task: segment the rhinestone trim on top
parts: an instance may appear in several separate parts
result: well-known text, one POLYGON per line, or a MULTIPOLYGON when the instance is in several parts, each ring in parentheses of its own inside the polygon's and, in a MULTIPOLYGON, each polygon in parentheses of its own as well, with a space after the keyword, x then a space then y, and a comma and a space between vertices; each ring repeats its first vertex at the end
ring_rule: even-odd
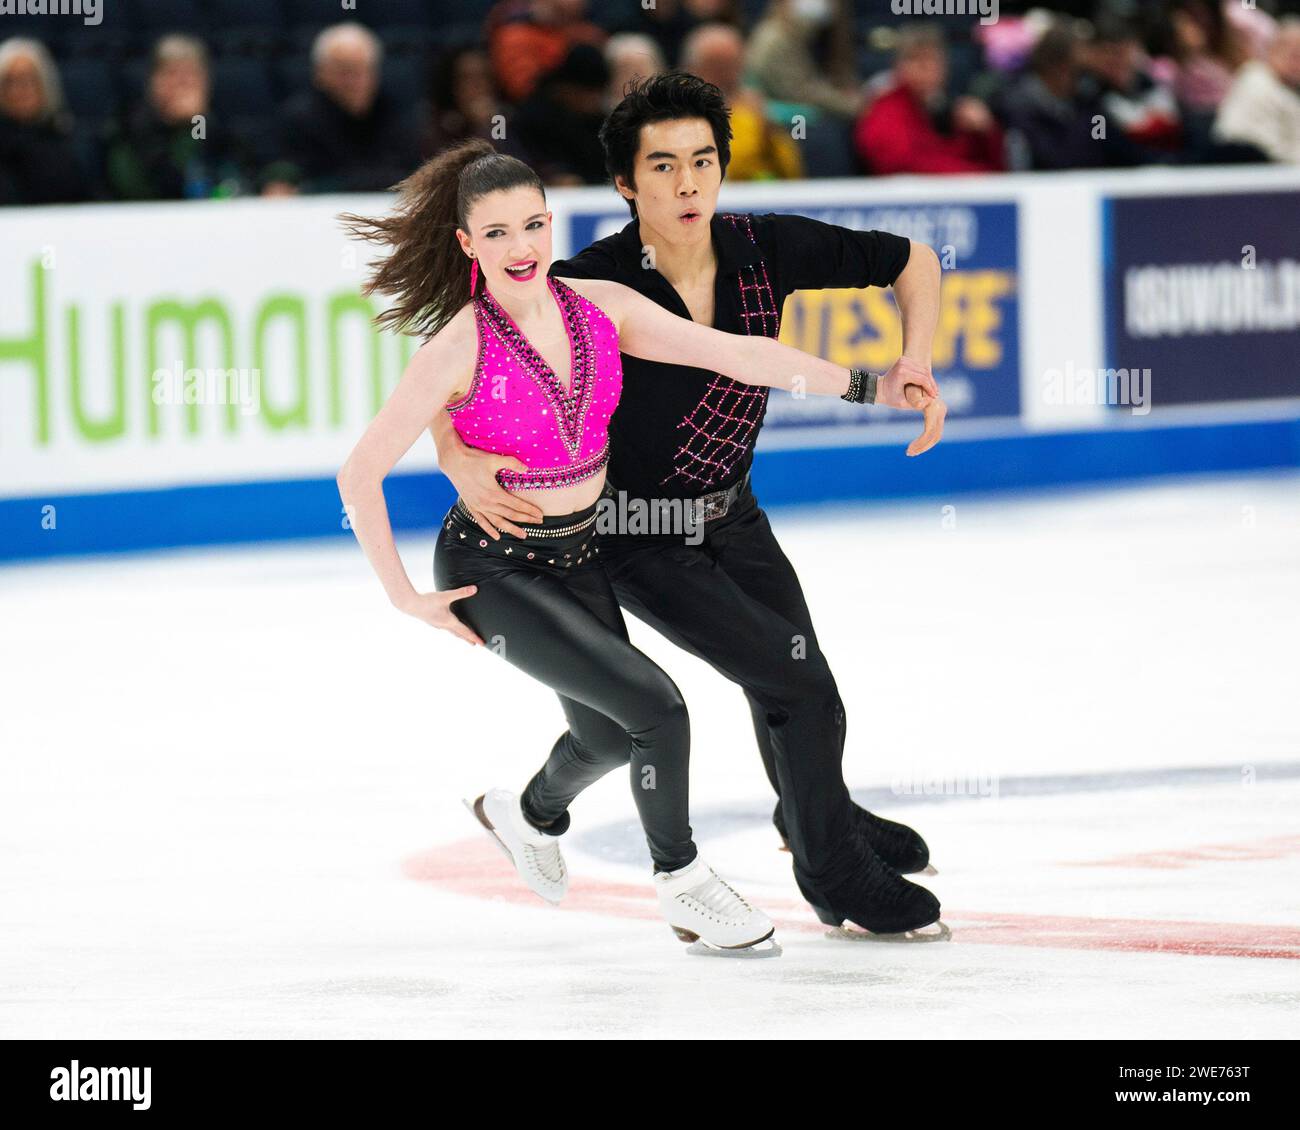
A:
MULTIPOLYGON (((555 415, 561 440, 572 459, 580 449, 585 419, 592 395, 596 359, 590 329, 580 307, 576 293, 558 279, 548 276, 547 283, 565 322, 570 345, 570 388, 566 393, 558 377, 520 330, 514 321, 487 290, 475 300, 476 306, 523 369, 544 393, 555 415)), ((481 366, 480 357, 473 387, 477 388, 481 366)))

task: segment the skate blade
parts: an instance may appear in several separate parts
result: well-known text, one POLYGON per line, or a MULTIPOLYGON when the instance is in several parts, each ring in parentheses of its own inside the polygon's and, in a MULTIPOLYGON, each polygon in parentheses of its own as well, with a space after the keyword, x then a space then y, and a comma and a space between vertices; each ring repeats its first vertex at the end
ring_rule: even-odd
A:
MULTIPOLYGON (((462 798, 462 802, 474 818, 489 834, 510 861, 518 874, 518 866, 513 855, 508 847, 500 837, 487 817, 482 804, 484 798, 481 794, 472 804, 467 798, 462 798)), ((532 892, 549 905, 556 906, 560 905, 560 900, 552 898, 529 887, 532 892)))
POLYGON ((922 943, 948 941, 952 935, 951 928, 940 919, 929 926, 897 933, 874 933, 855 927, 840 926, 827 931, 826 938, 859 942, 898 943, 922 943), (937 932, 923 934, 921 930, 928 930, 932 926, 938 927, 937 932))
POLYGON ((514 858, 508 847, 496 832, 494 827, 487 818, 483 806, 484 795, 480 795, 473 803, 466 798, 462 798, 462 802, 473 817, 490 835, 493 840, 514 865, 514 858))
POLYGON ((782 948, 770 934, 767 938, 747 946, 735 948, 713 946, 699 938, 685 948, 685 953, 692 956, 722 957, 726 958, 757 959, 779 957, 783 952, 782 948))

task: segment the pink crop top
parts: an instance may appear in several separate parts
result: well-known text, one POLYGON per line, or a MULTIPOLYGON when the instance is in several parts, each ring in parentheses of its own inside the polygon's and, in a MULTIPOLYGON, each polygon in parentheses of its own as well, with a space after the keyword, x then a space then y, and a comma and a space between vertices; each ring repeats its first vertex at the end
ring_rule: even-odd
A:
POLYGON ((505 489, 565 487, 593 476, 605 466, 609 455, 608 424, 621 395, 622 375, 617 328, 601 309, 558 279, 548 276, 546 281, 563 315, 570 343, 572 375, 567 395, 554 372, 521 332, 511 317, 487 290, 473 299, 478 333, 478 355, 470 388, 464 396, 446 406, 456 431, 467 445, 520 459, 529 469, 526 473, 502 469, 496 477, 505 489))

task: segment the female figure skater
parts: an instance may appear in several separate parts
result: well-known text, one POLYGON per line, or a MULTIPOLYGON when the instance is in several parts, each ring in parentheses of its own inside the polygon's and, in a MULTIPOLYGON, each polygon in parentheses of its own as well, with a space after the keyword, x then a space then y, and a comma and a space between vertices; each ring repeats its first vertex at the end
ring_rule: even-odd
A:
POLYGON ((568 806, 582 788, 630 760, 632 790, 648 842, 660 908, 679 938, 720 949, 752 949, 772 937, 774 926, 699 858, 688 820, 689 721, 683 699, 670 677, 630 643, 622 615, 599 560, 595 526, 608 455, 607 425, 622 387, 619 352, 718 371, 743 382, 804 391, 925 410, 927 440, 937 441, 944 411, 935 387, 893 388, 767 338, 726 334, 672 314, 628 287, 610 281, 549 278, 552 233, 541 180, 528 166, 476 139, 443 151, 401 183, 395 213, 380 219, 341 216, 351 234, 394 248, 374 269, 363 291, 397 295, 397 304, 377 318, 377 324, 427 335, 395 389, 337 475, 341 494, 362 547, 397 609, 478 645, 488 640, 507 661, 556 690, 570 725, 521 796, 497 788, 475 801, 474 814, 501 843, 532 890, 553 903, 562 899, 568 878, 557 839, 569 826, 568 806), (415 591, 394 546, 382 490, 384 477, 444 406, 465 443, 514 458, 499 481, 538 505, 545 518, 521 537, 486 538, 459 499, 445 516, 434 554, 436 593, 415 591))

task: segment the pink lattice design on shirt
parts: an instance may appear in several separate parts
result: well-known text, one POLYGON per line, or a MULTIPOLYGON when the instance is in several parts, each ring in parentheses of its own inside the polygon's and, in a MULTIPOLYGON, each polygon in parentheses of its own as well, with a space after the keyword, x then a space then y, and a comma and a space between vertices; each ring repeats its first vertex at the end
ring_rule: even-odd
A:
POLYGON ((499 471, 496 479, 507 489, 548 489, 566 486, 597 474, 608 460, 608 423, 621 394, 622 374, 617 327, 602 310, 555 277, 547 277, 547 283, 561 311, 570 343, 571 372, 568 390, 494 297, 487 291, 474 299, 478 344, 477 362, 468 393, 446 408, 459 435, 467 445, 520 459, 530 468, 527 472, 499 471))
MULTIPOLYGON (((749 450, 753 438, 762 421, 770 388, 749 385, 717 373, 696 406, 676 427, 684 434, 682 444, 674 454, 674 470, 659 482, 661 486, 678 477, 706 488, 726 479, 749 450)), ((737 273, 742 323, 746 333, 777 338, 780 326, 780 312, 764 262, 741 267, 737 273)), ((720 213, 718 217, 741 229, 751 242, 756 244, 749 215, 720 213)))

